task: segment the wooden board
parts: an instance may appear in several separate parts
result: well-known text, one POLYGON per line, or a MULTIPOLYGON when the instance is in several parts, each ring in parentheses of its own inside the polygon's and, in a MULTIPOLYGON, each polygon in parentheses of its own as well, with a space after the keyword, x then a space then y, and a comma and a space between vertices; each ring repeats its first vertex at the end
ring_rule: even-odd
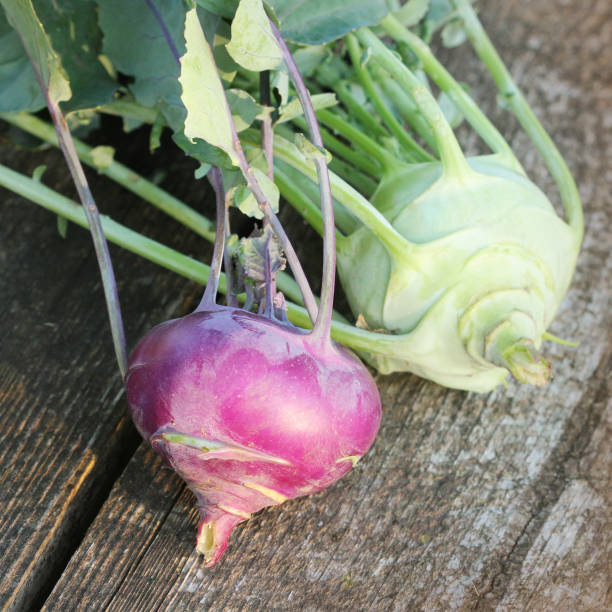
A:
MULTIPOLYGON (((610 388, 612 247, 609 170, 612 135, 605 127, 612 97, 612 75, 608 56, 612 7, 607 0, 586 3, 545 0, 499 3, 481 2, 483 19, 542 120, 559 145, 576 176, 585 203, 587 229, 575 279, 551 331, 581 343, 576 349, 548 345, 556 376, 549 387, 536 389, 514 385, 483 396, 447 390, 412 376, 378 377, 385 411, 381 431, 373 449, 352 473, 328 491, 264 511, 237 529, 220 564, 208 570, 194 550, 197 516, 193 496, 147 447, 141 445, 120 474, 45 603, 45 610, 398 610, 557 610, 602 611, 612 608, 610 465, 610 388)), ((41 524, 48 534, 57 505, 44 495, 31 521, 24 510, 40 490, 23 488, 28 496, 12 516, 12 525, 25 516, 26 527, 16 546, 32 545, 11 566, 12 585, 22 581, 16 601, 31 602, 36 568, 61 566, 33 528, 41 524), (35 558, 34 575, 26 568, 35 558)), ((550 191, 551 183, 527 140, 513 121, 496 108, 489 92, 485 104, 510 140, 532 176, 550 191)), ((76 433, 43 429, 69 463, 53 491, 66 501, 83 471, 66 449, 74 448, 76 433)), ((82 395, 39 400, 43 415, 56 410, 62 423, 84 417, 74 402, 93 402, 99 387, 81 389, 83 374, 72 387, 82 395)), ((78 456, 102 452, 125 408, 119 402, 101 431, 96 421, 84 422, 78 456)), ((466 47, 449 65, 478 94, 491 91, 466 47)), ((6 378, 19 406, 32 404, 27 385, 34 385, 35 371, 25 371, 26 358, 17 372, 6 378)), ((11 453, 2 455, 2 466, 35 461, 34 453, 12 441, 11 453)), ((110 342, 104 354, 83 347, 80 359, 91 366, 103 358, 113 379, 110 342)), ((150 303, 143 303, 139 292, 133 308, 141 313, 133 337, 146 325, 150 303)), ((13 484, 32 470, 57 467, 46 458, 12 477, 13 484)), ((78 515, 87 496, 74 495, 66 506, 78 515)), ((94 313, 91 307, 72 316, 66 330, 94 313)), ((66 389, 67 373, 58 371, 58 389, 66 389)), ((109 340, 101 328, 96 338, 109 340)), ((98 329, 105 319, 98 311, 98 329)))
MULTIPOLYGON (((0 229, 0 333, 3 340, 0 358, 0 475, 0 555, 3 570, 0 575, 0 608, 25 609, 43 602, 117 477, 141 440, 127 416, 118 370, 113 353, 99 275, 88 233, 71 225, 66 240, 59 236, 54 215, 3 190, 1 207, 3 223, 0 229)), ((112 251, 130 343, 154 323, 165 319, 178 308, 193 285, 115 247, 112 251)), ((101 209, 126 223, 146 226, 146 231, 184 249, 205 254, 210 250, 194 237, 178 236, 177 227, 159 214, 154 214, 123 191, 90 173, 101 209)), ((45 153, 15 152, 14 148, 3 143, 0 158, 9 166, 30 174, 39 163, 49 165, 42 181, 72 197, 74 192, 64 161, 56 149, 45 153)), ((187 168, 180 176, 191 175, 187 168)))

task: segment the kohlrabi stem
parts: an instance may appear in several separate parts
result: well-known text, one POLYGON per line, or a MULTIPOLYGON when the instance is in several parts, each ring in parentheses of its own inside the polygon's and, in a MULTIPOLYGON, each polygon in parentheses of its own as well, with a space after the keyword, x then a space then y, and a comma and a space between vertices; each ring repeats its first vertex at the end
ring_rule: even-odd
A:
POLYGON ((444 173, 448 178, 452 177, 461 180, 473 173, 467 162, 453 131, 444 116, 435 99, 428 89, 396 55, 389 49, 367 28, 360 28, 356 33, 357 38, 371 50, 373 58, 388 72, 394 76, 398 81, 410 94, 418 108, 430 125, 435 137, 444 173))
POLYGON ((115 277, 105 236, 101 225, 99 212, 78 157, 70 132, 64 117, 58 105, 52 102, 42 81, 41 86, 47 99, 47 105, 58 136, 59 145, 64 155, 83 207, 91 234, 101 275, 116 357, 122 377, 124 377, 127 370, 127 355, 126 342, 115 277))
MULTIPOLYGON (((282 196, 289 202, 304 219, 308 221, 319 234, 323 236, 323 222, 319 204, 319 195, 318 186, 308 177, 277 157, 275 161, 276 170, 282 172, 281 181, 276 181, 282 196)), ((334 210, 336 230, 336 242, 342 237, 342 234, 348 235, 359 227, 359 222, 336 201, 334 201, 334 210)))
MULTIPOLYGON (((356 168, 365 172, 371 176, 380 178, 381 168, 372 157, 368 157, 358 151, 356 151, 346 144, 338 139, 325 129, 321 129, 321 135, 325 146, 332 154, 341 156, 356 168)), ((300 129, 307 129, 306 123, 302 117, 297 117, 292 122, 300 129)))
POLYGON ((340 101, 346 107, 350 114, 358 120, 369 134, 376 135, 383 138, 388 138, 390 134, 382 125, 378 123, 368 111, 364 109, 362 104, 356 100, 345 82, 339 82, 331 86, 340 101))
POLYGON ((348 141, 353 143, 379 163, 385 170, 390 171, 398 167, 398 162, 395 157, 376 141, 341 117, 334 113, 326 109, 322 109, 317 112, 317 117, 322 124, 332 129, 348 141))
POLYGON ((333 200, 331 191, 330 180, 326 157, 318 123, 310 95, 294 60, 286 44, 275 23, 270 19, 269 24, 283 57, 284 62, 302 107, 312 143, 322 152, 314 158, 319 183, 323 224, 323 265, 320 304, 313 330, 311 335, 325 342, 329 342, 333 307, 336 265, 336 251, 333 200))
MULTIPOLYGON (((273 149, 273 145, 274 135, 271 116, 267 112, 262 120, 262 147, 267 164, 267 175, 270 180, 274 180, 273 149)), ((263 106, 269 107, 271 103, 270 96, 270 73, 267 69, 260 73, 260 101, 263 106)))
POLYGON ((386 33, 396 40, 407 43, 423 64, 424 69, 432 79, 451 99, 464 115, 471 125, 493 152, 501 154, 522 173, 522 169, 511 148, 501 134, 462 87, 436 58, 427 44, 405 27, 392 15, 389 15, 380 22, 386 33))
POLYGON ((568 166, 554 143, 535 115, 498 54, 470 4, 464 0, 454 0, 460 15, 463 18, 468 36, 476 52, 493 78, 499 90, 542 156, 559 189, 569 225, 573 228, 579 242, 582 238, 584 229, 583 211, 579 193, 568 166))
MULTIPOLYGON (((209 275, 209 267, 204 264, 178 252, 116 222, 102 214, 101 223, 105 235, 109 241, 159 265, 182 275, 201 284, 205 284, 209 275)), ((90 226, 84 211, 81 206, 37 181, 0 165, 0 185, 32 201, 46 209, 86 229, 90 226)), ((221 276, 219 290, 225 292, 225 277, 221 276)))
MULTIPOLYGON (((225 239, 225 246, 223 254, 223 261, 227 286, 226 297, 227 305, 235 307, 238 306, 238 301, 236 295, 234 294, 235 278, 235 270, 233 264, 231 251, 227 247, 227 241, 231 235, 230 220, 228 207, 226 201, 224 204, 224 211, 225 221, 224 225, 225 239)), ((295 287, 297 298, 299 299, 300 295, 299 288, 295 287)), ((283 275, 284 279, 293 281, 289 276, 283 275)))
POLYGON ((437 145, 431 129, 429 125, 421 113, 417 110, 413 100, 399 85, 391 76, 373 61, 370 68, 372 75, 376 82, 398 111, 406 120, 434 153, 437 154, 437 145))
POLYGON ((234 133, 234 148, 240 168, 249 188, 258 204, 280 241, 288 263, 301 292, 304 303, 313 321, 316 321, 318 308, 317 304, 305 274, 289 238, 269 203, 264 192, 255 177, 253 170, 247 160, 239 140, 232 120, 232 129, 234 133))
POLYGON ((363 87, 379 114, 390 131, 405 148, 414 155, 415 161, 433 161, 435 158, 421 147, 406 131, 386 105, 375 86, 372 78, 367 69, 362 62, 362 52, 356 39, 353 34, 348 34, 345 38, 353 66, 363 87))
MULTIPOLYGON (((101 215, 101 223, 105 236, 111 242, 162 267, 205 286, 210 274, 210 267, 118 223, 107 216, 101 215)), ((83 208, 73 201, 46 186, 39 181, 0 165, 0 186, 5 188, 88 230, 88 222, 83 208)), ((226 275, 221 274, 218 288, 221 293, 227 293, 226 275)), ((293 304, 291 305, 305 316, 308 322, 304 327, 311 325, 308 315, 303 307, 293 304)), ((349 323, 341 314, 334 312, 334 320, 349 323)), ((299 320, 303 322, 303 315, 299 320)))
POLYGON ((266 241, 264 259, 265 271, 264 275, 265 279, 265 304, 264 315, 269 318, 273 317, 274 313, 273 304, 274 296, 276 292, 271 266, 269 244, 270 240, 269 235, 266 241))
POLYGON ((243 149, 226 95, 222 93, 223 105, 231 135, 233 156, 233 160, 239 167, 248 187, 269 224, 279 239, 288 264, 300 289, 304 303, 313 321, 316 321, 318 309, 316 300, 307 279, 296 253, 289 238, 272 208, 265 193, 256 177, 243 149))
POLYGON ((285 173, 277 164, 275 174, 275 181, 282 195, 313 228, 321 237, 323 234, 323 221, 320 210, 308 196, 285 173))
MULTIPOLYGON (((92 167, 99 173, 105 175, 161 210, 212 243, 215 237, 214 224, 207 218, 197 212, 170 194, 115 160, 110 159, 103 162, 96 161, 95 150, 77 139, 73 139, 75 149, 81 161, 92 167)), ((56 132, 52 126, 32 115, 25 113, 0 113, 0 118, 39 138, 48 143, 59 146, 56 132)))
POLYGON ((222 173, 218 167, 213 166, 208 173, 208 178, 215 192, 216 210, 216 234, 209 276, 203 296, 200 303, 195 311, 202 311, 212 308, 216 303, 216 299, 223 260, 226 233, 225 224, 226 218, 225 195, 222 173))
MULTIPOLYGON (((109 165, 96 163, 93 148, 78 140, 73 138, 75 149, 81 161, 94 168, 99 173, 105 175, 178 221, 210 242, 214 242, 215 238, 214 224, 206 217, 198 213, 183 202, 117 161, 111 160, 109 165)), ((52 126, 34 116, 24 113, 0 113, 0 118, 53 145, 59 146, 56 132, 52 126)), ((119 100, 104 107, 105 112, 121 116, 130 116, 147 122, 155 118, 155 113, 148 113, 149 109, 133 102, 119 100)), ((301 302, 301 292, 295 281, 287 274, 281 272, 276 276, 279 289, 294 301, 301 302)))
MULTIPOLYGON (((334 174, 330 173, 330 182, 334 198, 375 234, 381 242, 398 261, 405 261, 414 250, 415 245, 403 237, 375 207, 350 185, 334 174)), ((318 177, 315 169, 297 149, 296 147, 282 138, 275 138, 274 155, 315 182, 318 177)))

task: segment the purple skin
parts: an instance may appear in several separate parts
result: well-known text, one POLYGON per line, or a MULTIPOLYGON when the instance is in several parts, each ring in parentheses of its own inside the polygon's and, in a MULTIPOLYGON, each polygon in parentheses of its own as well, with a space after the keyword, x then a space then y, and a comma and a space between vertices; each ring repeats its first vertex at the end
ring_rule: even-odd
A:
POLYGON ((141 434, 184 480, 196 495, 201 515, 196 549, 205 556, 208 566, 215 564, 225 549, 233 527, 264 507, 324 489, 342 477, 371 446, 378 430, 381 416, 380 399, 374 381, 363 365, 348 350, 295 328, 240 309, 216 305, 157 326, 142 339, 131 356, 126 381, 127 397, 133 419, 141 434))

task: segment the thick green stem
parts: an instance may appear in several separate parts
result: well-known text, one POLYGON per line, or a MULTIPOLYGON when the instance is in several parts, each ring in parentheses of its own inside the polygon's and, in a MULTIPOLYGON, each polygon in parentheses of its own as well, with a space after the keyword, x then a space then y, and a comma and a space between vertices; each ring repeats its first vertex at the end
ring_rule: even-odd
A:
MULTIPOLYGON (((330 180, 332 192, 335 199, 356 217, 378 237, 381 242, 398 261, 404 261, 417 247, 397 232, 385 217, 358 192, 347 183, 332 173, 330 173, 330 180)), ((318 180, 317 174, 313 164, 308 162, 295 146, 281 138, 276 138, 274 145, 274 152, 276 156, 314 181, 318 180)))
MULTIPOLYGON (((164 267, 202 284, 206 283, 210 270, 208 266, 144 236, 114 221, 105 215, 101 215, 101 222, 104 233, 108 240, 128 250, 164 267)), ((89 227, 85 214, 82 208, 72 201, 35 180, 0 165, 0 185, 85 228, 89 227)), ((219 289, 225 293, 225 278, 223 274, 220 279, 219 289)))
POLYGON ((383 138, 388 138, 390 134, 382 125, 377 122, 373 115, 368 112, 358 100, 357 101, 344 81, 331 86, 340 101, 346 108, 352 117, 355 117, 362 125, 367 133, 383 138))
POLYGON ((365 196, 369 198, 376 190, 378 183, 366 175, 358 171, 348 163, 334 156, 329 163, 329 168, 338 175, 351 184, 365 196))
MULTIPOLYGON (((113 160, 106 167, 96 164, 92 148, 77 139, 73 139, 78 156, 85 163, 161 210, 210 242, 214 242, 215 236, 214 224, 209 219, 198 213, 181 201, 123 165, 113 160)), ((0 114, 0 118, 55 146, 59 146, 55 130, 51 125, 27 113, 0 114)), ((286 273, 279 273, 277 277, 277 285, 286 296, 297 302, 301 302, 301 292, 296 282, 286 273)), ((122 103, 118 101, 109 106, 115 115, 124 110, 127 115, 143 119, 150 118, 145 107, 130 102, 122 103)))
POLYGON ((471 5, 464 0, 454 0, 463 21, 472 45, 493 78, 499 90, 542 156, 559 189, 569 225, 574 229, 578 242, 582 240, 584 228, 583 211, 579 193, 570 171, 558 149, 535 115, 505 66, 479 21, 471 5))
POLYGON ((437 146, 446 176, 461 180, 473 172, 470 168, 452 129, 446 120, 434 97, 427 88, 398 57, 394 54, 367 28, 360 28, 355 34, 363 44, 369 47, 375 60, 381 64, 382 68, 394 76, 403 88, 408 90, 418 109, 429 123, 436 139, 437 146))
MULTIPOLYGON (((103 231, 108 240, 148 260, 198 283, 205 284, 209 276, 210 267, 138 233, 118 223, 103 214, 101 220, 103 231)), ((87 220, 81 206, 37 181, 0 165, 0 186, 14 192, 52 212, 63 217, 84 228, 88 228, 87 220)), ((340 315, 335 312, 332 324, 332 338, 357 350, 380 351, 398 342, 403 341, 403 337, 369 332, 351 325, 340 315)), ((296 324, 306 328, 313 326, 304 307, 288 302, 288 317, 296 324)), ((221 273, 219 281, 219 292, 226 293, 226 276, 221 273)))
MULTIPOLYGON (((342 157, 359 169, 374 177, 380 177, 380 166, 369 157, 357 151, 338 139, 325 129, 321 129, 321 134, 325 147, 331 152, 342 157)), ((292 121, 296 126, 302 130, 307 129, 305 120, 301 117, 297 117, 292 121)))
POLYGON ((317 117, 322 124, 332 129, 348 141, 353 143, 361 149, 363 153, 370 156, 380 164, 384 170, 391 171, 397 167, 398 163, 394 156, 387 151, 373 139, 368 136, 363 132, 336 114, 326 109, 322 109, 317 112, 317 117))
MULTIPOLYGON (((81 161, 95 169, 99 173, 107 176, 127 189, 152 204, 212 243, 215 237, 215 226, 211 221, 165 191, 118 162, 113 160, 96 161, 95 150, 77 139, 73 139, 76 151, 81 161)), ((49 143, 58 146, 57 136, 52 126, 32 115, 25 113, 0 114, 0 118, 49 143)))
POLYGON ((362 53, 356 38, 353 34, 348 34, 345 39, 351 60, 361 84, 384 122, 390 131, 397 139, 414 157, 416 161, 432 161, 435 159, 426 151, 410 136, 388 108, 379 93, 369 72, 362 64, 362 53))
MULTIPOLYGON (((277 157, 274 166, 282 172, 281 181, 276 182, 283 196, 313 227, 318 233, 323 234, 316 228, 320 227, 322 232, 322 217, 319 204, 318 187, 311 179, 277 157)), ((342 234, 348 235, 357 229, 360 225, 359 221, 334 200, 334 212, 337 240, 342 234)))
MULTIPOLYGON (((323 222, 321 212, 319 208, 307 194, 300 188, 296 184, 283 170, 277 162, 275 173, 275 181, 279 189, 281 194, 292 206, 313 228, 321 236, 323 236, 323 222)), ((306 177, 302 177, 307 181, 306 177)))
POLYGON ((395 79, 375 63, 372 63, 371 72, 376 82, 398 111, 419 135, 431 150, 437 155, 437 145, 433 133, 428 123, 416 107, 413 101, 405 90, 401 88, 395 79))
POLYGON ((436 58, 427 44, 417 36, 411 32, 392 16, 388 15, 380 24, 389 35, 396 40, 407 43, 423 64, 424 69, 432 79, 451 99, 464 115, 468 121, 493 152, 501 154, 518 169, 522 169, 511 148, 504 138, 468 94, 436 58))

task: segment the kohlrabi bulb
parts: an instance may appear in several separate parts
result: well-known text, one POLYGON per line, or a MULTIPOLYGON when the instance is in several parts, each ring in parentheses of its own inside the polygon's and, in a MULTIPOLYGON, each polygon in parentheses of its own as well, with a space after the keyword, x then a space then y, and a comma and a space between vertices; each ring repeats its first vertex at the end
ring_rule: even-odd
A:
POLYGON ((505 380, 509 371, 520 381, 536 384, 547 382, 550 365, 536 354, 570 282, 578 252, 580 236, 558 216, 545 194, 524 175, 504 164, 495 155, 472 159, 458 172, 444 172, 437 162, 410 167, 381 183, 372 201, 407 241, 406 253, 392 254, 368 228, 361 228, 338 244, 338 271, 354 315, 361 315, 370 329, 405 335, 392 351, 371 354, 371 361, 383 373, 409 370, 446 386, 486 392, 505 380))
POLYGON ((131 356, 125 385, 131 414, 140 433, 185 481, 196 497, 201 515, 197 539, 197 551, 204 555, 208 565, 214 564, 225 550, 233 528, 264 507, 325 489, 347 473, 368 450, 378 431, 381 415, 380 397, 370 373, 349 350, 330 342, 323 342, 299 329, 241 309, 217 306, 157 325, 141 340, 131 356))

